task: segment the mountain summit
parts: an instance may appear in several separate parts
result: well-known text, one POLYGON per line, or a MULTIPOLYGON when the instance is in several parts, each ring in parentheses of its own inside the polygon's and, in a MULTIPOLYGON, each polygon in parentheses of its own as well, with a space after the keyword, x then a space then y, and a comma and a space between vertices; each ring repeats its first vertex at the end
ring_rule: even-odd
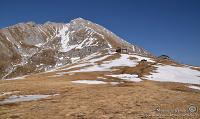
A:
POLYGON ((82 18, 78 18, 73 20, 68 23, 63 23, 47 22, 43 24, 37 24, 33 22, 21 23, 11 26, 6 28, 0 29, 0 72, 1 70, 0 78, 4 78, 3 79, 11 77, 19 76, 35 72, 41 72, 71 63, 73 62, 73 59, 80 59, 85 57, 91 54, 96 52, 107 48, 112 49, 122 48, 126 49, 130 52, 145 56, 154 56, 142 48, 131 44, 127 42, 110 31, 103 27, 90 21, 86 20, 82 18))

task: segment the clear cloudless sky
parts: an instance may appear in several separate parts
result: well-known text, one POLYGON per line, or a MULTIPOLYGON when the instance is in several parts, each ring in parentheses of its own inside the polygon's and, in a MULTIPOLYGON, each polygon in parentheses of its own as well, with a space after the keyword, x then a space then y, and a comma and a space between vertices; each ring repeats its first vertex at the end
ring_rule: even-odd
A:
POLYGON ((24 22, 33 21, 37 23, 43 23, 47 21, 60 22, 68 22, 73 19, 79 17, 90 20, 103 26, 107 28, 115 33, 119 36, 131 43, 138 45, 146 49, 156 55, 166 54, 173 58, 177 61, 182 63, 195 65, 200 66, 200 0, 0 0, 0 28, 6 27, 20 22, 24 22))

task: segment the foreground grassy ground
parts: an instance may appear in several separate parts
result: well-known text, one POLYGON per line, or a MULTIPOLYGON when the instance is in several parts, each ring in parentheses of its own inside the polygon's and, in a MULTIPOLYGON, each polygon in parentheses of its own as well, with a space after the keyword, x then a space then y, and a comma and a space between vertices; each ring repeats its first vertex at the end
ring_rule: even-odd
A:
MULTIPOLYGON (((22 102, 12 104, 0 105, 0 119, 14 119, 12 118, 21 119, 42 119, 46 118, 51 119, 82 119, 86 118, 91 119, 125 119, 156 118, 163 119, 168 118, 170 119, 175 118, 182 119, 186 119, 190 118, 199 119, 200 111, 197 111, 193 113, 188 112, 188 106, 192 104, 196 106, 196 107, 200 107, 200 92, 186 87, 186 84, 170 83, 163 83, 151 81, 144 80, 141 82, 126 82, 119 84, 115 85, 107 84, 89 85, 85 84, 75 84, 70 81, 74 80, 83 79, 99 80, 103 80, 96 77, 105 76, 105 72, 94 73, 78 73, 75 75, 64 75, 60 77, 49 77, 49 75, 54 75, 51 73, 47 74, 33 75, 21 80, 3 81, 0 82, 0 92, 20 91, 15 93, 17 95, 44 94, 61 94, 36 101, 22 102), (176 108, 180 112, 169 112, 169 110, 174 111, 176 108), (176 117, 172 115, 169 114, 177 114, 176 117), (160 110, 159 112, 158 107, 160 110)), ((116 79, 112 78, 106 81, 117 81, 116 79)), ((0 98, 2 101, 6 96, 0 98)))

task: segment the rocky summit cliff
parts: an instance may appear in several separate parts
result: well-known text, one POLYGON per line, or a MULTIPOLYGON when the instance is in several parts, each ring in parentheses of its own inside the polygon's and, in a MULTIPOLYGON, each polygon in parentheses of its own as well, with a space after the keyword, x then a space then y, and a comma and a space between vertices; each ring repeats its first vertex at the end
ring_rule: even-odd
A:
POLYGON ((61 23, 47 22, 43 24, 37 24, 33 22, 24 23, 20 23, 12 26, 0 29, 0 79, 4 79, 13 77, 20 76, 32 73, 36 73, 45 71, 71 63, 75 60, 81 59, 91 54, 104 49, 115 49, 119 47, 127 49, 130 52, 146 56, 153 56, 149 52, 135 45, 130 44, 113 33, 105 28, 99 25, 83 19, 82 18, 78 18, 73 20, 68 23, 61 23))

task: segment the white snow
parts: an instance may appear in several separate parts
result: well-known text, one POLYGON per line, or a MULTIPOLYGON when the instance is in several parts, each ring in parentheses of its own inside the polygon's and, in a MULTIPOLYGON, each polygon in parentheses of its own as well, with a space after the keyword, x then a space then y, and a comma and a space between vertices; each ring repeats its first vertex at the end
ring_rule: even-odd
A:
POLYGON ((112 46, 106 39, 107 45, 108 43, 109 48, 112 48, 112 46))
MULTIPOLYGON (((102 57, 98 58, 93 58, 98 55, 94 54, 92 54, 92 57, 90 56, 83 59, 83 63, 80 63, 76 65, 71 66, 67 68, 63 68, 60 70, 69 70, 75 68, 79 68, 87 66, 95 65, 95 62, 103 60, 110 56, 111 55, 106 55, 102 57)), ((73 59, 74 63, 76 60, 76 62, 81 58, 76 58, 78 59, 73 59)))
POLYGON ((10 79, 4 79, 7 80, 17 80, 24 79, 29 75, 24 75, 24 76, 12 78, 10 79))
POLYGON ((94 80, 78 80, 74 81, 70 81, 73 83, 77 83, 86 84, 107 84, 107 82, 94 80))
POLYGON ((121 54, 121 57, 119 59, 115 59, 111 61, 107 61, 103 62, 105 64, 101 64, 105 67, 111 67, 126 66, 134 66, 138 63, 136 62, 135 62, 129 59, 129 55, 125 54, 121 54))
POLYGON ((158 81, 169 82, 176 82, 183 83, 196 84, 200 84, 200 77, 197 76, 200 76, 200 71, 189 69, 191 68, 185 67, 178 67, 167 65, 163 65, 165 66, 158 65, 157 68, 156 73, 152 73, 152 75, 147 76, 147 79, 150 80, 158 81))
POLYGON ((59 60, 63 60, 65 58, 61 57, 60 56, 59 60))
POLYGON ((116 85, 120 83, 118 82, 107 82, 95 80, 78 80, 74 81, 70 81, 73 83, 84 84, 107 84, 116 85))
POLYGON ((57 63, 56 66, 57 67, 61 66, 63 63, 57 63))
POLYGON ((37 100, 46 98, 52 95, 22 95, 16 96, 18 95, 13 95, 9 97, 9 98, 2 101, 0 101, 0 104, 6 104, 18 102, 29 101, 37 100))
POLYGON ((191 85, 187 87, 194 89, 199 90, 200 90, 200 87, 191 85))
MULTIPOLYGON (((57 37, 61 37, 61 47, 59 51, 62 52, 67 52, 73 49, 82 49, 84 47, 89 46, 93 46, 92 44, 96 42, 97 40, 97 38, 94 38, 93 35, 96 34, 102 36, 102 34, 100 34, 94 30, 88 27, 88 28, 86 27, 87 30, 85 30, 89 33, 87 33, 88 35, 80 44, 70 45, 69 46, 70 36, 74 31, 70 31, 68 27, 69 27, 68 24, 64 26, 59 32, 60 33, 55 36, 57 37)), ((95 47, 98 44, 94 44, 95 47)))
POLYGON ((80 60, 80 57, 72 57, 71 59, 72 63, 74 63, 80 60))
POLYGON ((98 39, 93 38, 89 37, 91 38, 87 38, 82 41, 81 44, 79 44, 76 48, 76 49, 80 49, 84 47, 87 46, 92 46, 90 45, 98 39), (87 42, 86 43, 86 41, 87 41, 87 42), (84 46, 84 45, 85 45, 86 46, 84 46))
POLYGON ((42 30, 43 27, 40 25, 38 27, 41 32, 45 35, 47 36, 48 39, 48 36, 45 31, 42 30))
POLYGON ((11 92, 2 92, 1 94, 0 92, 0 96, 9 95, 13 93, 11 92))
POLYGON ((106 79, 108 78, 102 77, 96 77, 99 79, 106 79))
MULTIPOLYGON (((95 58, 93 58, 102 54, 97 53, 93 53, 95 54, 90 55, 87 57, 81 60, 83 62, 79 63, 76 62, 80 61, 80 57, 76 57, 72 58, 71 59, 73 63, 77 63, 77 64, 72 66, 66 67, 68 68, 60 67, 59 71, 62 71, 55 74, 58 74, 53 76, 53 77, 57 77, 61 76, 65 74, 73 74, 73 72, 67 72, 62 70, 68 70, 76 68, 80 68, 88 66, 88 67, 93 65, 97 65, 96 64, 95 62, 103 60, 110 56, 111 55, 102 56, 104 57, 95 58)), ((52 77, 51 75, 50 77, 52 77)))
POLYGON ((89 27, 85 26, 85 27, 87 30, 88 31, 89 31, 90 36, 94 35, 95 34, 101 37, 103 38, 101 39, 104 39, 104 35, 103 35, 95 30, 89 27))
POLYGON ((34 46, 38 47, 41 47, 43 44, 44 43, 39 43, 34 46))
POLYGON ((106 75, 109 76, 121 79, 128 81, 138 82, 143 81, 139 78, 138 77, 137 75, 129 74, 116 74, 114 75, 106 75))
POLYGON ((68 26, 64 26, 59 32, 60 33, 56 36, 61 37, 61 47, 60 51, 62 52, 66 52, 74 48, 75 47, 68 46, 68 43, 70 39, 69 38, 69 34, 70 32, 68 30, 68 26))
POLYGON ((108 82, 112 85, 116 85, 121 83, 120 82, 108 82))
POLYGON ((67 73, 83 72, 89 72, 102 71, 111 71, 110 67, 101 67, 101 64, 100 66, 98 65, 93 65, 95 66, 91 66, 77 70, 71 71, 67 73))
POLYGON ((99 52, 96 52, 82 59, 79 58, 81 57, 77 57, 71 58, 71 59, 74 64, 75 65, 70 66, 69 64, 68 67, 64 66, 62 66, 53 70, 49 71, 46 72, 59 71, 60 71, 58 75, 61 76, 60 73, 65 74, 69 74, 79 72, 86 72, 103 71, 110 71, 119 70, 117 69, 113 69, 116 67, 125 66, 132 67, 136 66, 141 59, 145 59, 150 62, 155 62, 149 58, 135 55, 133 54, 119 54, 121 55, 120 58, 115 59, 110 61, 104 61, 100 64, 96 63, 99 61, 105 60, 107 58, 111 56, 117 52, 112 52, 111 54, 107 54, 103 56, 102 56, 103 54, 99 52), (137 57, 138 59, 131 60, 130 57, 137 57), (72 71, 68 71, 68 72, 62 70, 71 70, 72 68, 72 71), (75 70, 74 68, 81 68, 75 70))
POLYGON ((135 46, 133 44, 132 48, 134 52, 135 50, 135 46))
POLYGON ((14 93, 18 93, 20 91, 14 91, 10 92, 2 92, 1 91, 0 96, 10 95, 14 93))
POLYGON ((127 54, 121 54, 121 57, 120 58, 109 61, 105 61, 101 64, 99 65, 94 63, 93 66, 91 66, 77 70, 73 71, 71 71, 68 73, 75 72, 86 72, 101 71, 111 71, 112 66, 113 67, 126 66, 132 66, 132 67, 137 65, 137 61, 134 61, 129 59, 129 55, 127 54))

